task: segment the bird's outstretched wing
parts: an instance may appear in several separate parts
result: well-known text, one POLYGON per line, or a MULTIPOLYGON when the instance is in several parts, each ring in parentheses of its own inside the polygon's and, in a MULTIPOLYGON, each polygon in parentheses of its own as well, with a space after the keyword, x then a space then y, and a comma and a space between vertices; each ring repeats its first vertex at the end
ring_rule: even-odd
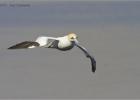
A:
POLYGON ((31 41, 25 41, 20 43, 19 43, 8 48, 9 49, 24 49, 28 48, 32 46, 38 47, 39 45, 39 43, 31 41))
POLYGON ((75 45, 79 48, 85 53, 86 57, 90 58, 92 67, 92 72, 95 72, 96 70, 96 62, 93 56, 90 55, 86 49, 87 48, 85 48, 82 46, 78 44, 75 45))

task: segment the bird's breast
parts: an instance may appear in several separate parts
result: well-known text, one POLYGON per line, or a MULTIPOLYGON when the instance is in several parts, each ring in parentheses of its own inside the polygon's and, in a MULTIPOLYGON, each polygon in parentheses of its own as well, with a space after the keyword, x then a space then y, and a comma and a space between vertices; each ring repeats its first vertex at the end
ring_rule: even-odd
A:
POLYGON ((60 41, 58 44, 58 48, 59 50, 63 50, 63 51, 72 49, 74 47, 74 43, 73 43, 69 41, 60 41))

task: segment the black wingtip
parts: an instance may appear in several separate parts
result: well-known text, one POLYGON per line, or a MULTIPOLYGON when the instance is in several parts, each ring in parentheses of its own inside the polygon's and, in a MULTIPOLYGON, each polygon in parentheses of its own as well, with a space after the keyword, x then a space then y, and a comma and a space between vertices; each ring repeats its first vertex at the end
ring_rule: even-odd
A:
POLYGON ((94 74, 96 70, 96 60, 95 62, 94 58, 89 58, 91 59, 92 71, 94 74))
POLYGON ((92 66, 92 72, 95 73, 96 69, 96 61, 92 66))
POLYGON ((18 48, 14 46, 12 46, 6 49, 10 50, 21 49, 23 48, 18 48))
POLYGON ((13 46, 10 47, 6 49, 17 49, 13 46))

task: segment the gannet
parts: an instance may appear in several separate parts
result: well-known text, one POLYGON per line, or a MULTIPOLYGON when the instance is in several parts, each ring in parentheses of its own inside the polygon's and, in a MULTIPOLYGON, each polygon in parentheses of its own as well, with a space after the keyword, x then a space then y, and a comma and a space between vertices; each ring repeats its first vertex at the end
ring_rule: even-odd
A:
POLYGON ((91 60, 92 70, 92 72, 95 72, 96 68, 96 62, 93 56, 90 55, 86 48, 81 45, 80 44, 77 39, 77 35, 74 33, 70 33, 66 35, 61 37, 52 37, 44 36, 40 36, 34 41, 25 41, 14 45, 8 48, 9 49, 11 50, 16 49, 22 49, 33 48, 40 47, 49 48, 53 48, 63 51, 69 50, 73 48, 75 46, 76 46, 82 50, 88 59, 89 58, 91 60))

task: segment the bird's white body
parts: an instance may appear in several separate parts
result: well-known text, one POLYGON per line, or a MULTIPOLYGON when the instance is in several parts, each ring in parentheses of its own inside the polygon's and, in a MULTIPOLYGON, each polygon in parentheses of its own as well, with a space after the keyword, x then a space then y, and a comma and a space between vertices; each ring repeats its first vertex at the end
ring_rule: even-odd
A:
MULTIPOLYGON (((55 38, 55 37, 39 36, 36 40, 35 42, 39 43, 40 47, 44 47, 43 46, 45 47, 48 43, 49 38, 50 39, 54 40, 58 40, 59 41, 58 45, 58 49, 59 47, 60 49, 68 47, 72 45, 73 44, 69 41, 68 36, 58 37, 55 38)), ((27 47, 30 48, 34 48, 37 46, 29 46, 31 47, 27 47)))
POLYGON ((68 47, 72 45, 73 44, 69 41, 67 36, 62 37, 57 38, 59 41, 58 46, 59 48, 63 48, 68 47))

